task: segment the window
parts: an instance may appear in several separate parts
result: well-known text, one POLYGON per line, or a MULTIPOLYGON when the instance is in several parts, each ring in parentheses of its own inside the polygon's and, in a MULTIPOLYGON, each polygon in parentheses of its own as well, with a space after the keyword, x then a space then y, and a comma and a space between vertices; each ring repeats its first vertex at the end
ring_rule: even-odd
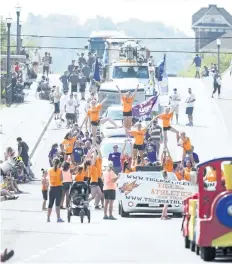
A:
POLYGON ((123 118, 123 112, 115 109, 108 109, 107 116, 111 118, 113 120, 122 120, 123 118))
POLYGON ((103 39, 91 39, 90 42, 90 52, 92 52, 92 53, 96 52, 99 57, 103 57, 105 46, 105 40, 103 39))
POLYGON ((148 66, 115 66, 113 72, 113 79, 130 78, 148 79, 149 79, 149 75, 148 66))

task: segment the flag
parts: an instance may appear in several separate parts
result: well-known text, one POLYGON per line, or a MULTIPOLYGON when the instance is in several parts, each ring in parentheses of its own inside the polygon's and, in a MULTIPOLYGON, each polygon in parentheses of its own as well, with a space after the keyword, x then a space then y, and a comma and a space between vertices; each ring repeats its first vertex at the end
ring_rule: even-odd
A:
POLYGON ((98 82, 100 82, 100 72, 98 58, 96 58, 96 60, 94 68, 94 72, 93 79, 98 82))
POLYGON ((166 54, 164 54, 163 60, 159 63, 158 68, 158 84, 160 92, 160 94, 168 94, 168 75, 166 69, 166 54))
POLYGON ((105 42, 105 47, 103 57, 103 67, 107 66, 109 62, 108 54, 109 50, 108 52, 109 46, 107 42, 105 42))
POLYGON ((146 101, 137 105, 132 108, 133 117, 141 118, 142 117, 149 117, 153 107, 157 101, 159 95, 155 96, 150 97, 147 101, 146 101))

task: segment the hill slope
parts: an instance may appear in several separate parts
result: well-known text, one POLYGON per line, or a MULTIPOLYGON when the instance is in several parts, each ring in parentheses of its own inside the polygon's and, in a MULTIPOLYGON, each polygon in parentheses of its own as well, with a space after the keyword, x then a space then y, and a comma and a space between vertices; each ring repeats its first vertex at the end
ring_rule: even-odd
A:
MULTIPOLYGON (((74 36, 84 36, 88 37, 93 30, 119 30, 123 31, 128 35, 137 38, 142 37, 146 38, 157 37, 187 37, 184 33, 178 31, 159 22, 146 22, 136 19, 131 19, 122 23, 114 24, 112 20, 109 18, 98 17, 94 19, 90 19, 83 24, 80 24, 77 17, 74 17, 56 14, 45 17, 29 14, 27 20, 22 27, 22 34, 46 35, 59 36, 65 36, 69 37, 74 36)), ((160 50, 164 51, 173 50, 179 50, 192 51, 194 46, 193 40, 143 40, 142 43, 146 45, 152 51, 160 50)), ((54 47, 83 48, 87 43, 87 39, 79 39, 67 38, 63 39, 59 38, 32 38, 39 46, 54 47)), ((80 52, 80 50, 69 50, 51 49, 53 50, 45 49, 50 52, 51 52, 53 57, 55 70, 61 72, 65 70, 66 66, 71 60, 72 58, 76 59, 76 52, 80 52)), ((167 53, 167 68, 170 73, 175 73, 181 71, 186 64, 186 61, 192 58, 192 55, 187 54, 167 53)), ((158 61, 163 57, 163 53, 152 53, 153 57, 158 61)))

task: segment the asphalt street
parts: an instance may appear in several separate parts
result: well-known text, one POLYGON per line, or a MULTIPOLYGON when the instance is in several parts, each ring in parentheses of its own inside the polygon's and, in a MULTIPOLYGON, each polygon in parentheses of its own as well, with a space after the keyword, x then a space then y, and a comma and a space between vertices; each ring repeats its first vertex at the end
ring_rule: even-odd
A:
MULTIPOLYGON (((26 192, 15 201, 9 201, 1 203, 2 218, 1 223, 1 233, 2 239, 1 249, 7 248, 15 250, 15 255, 9 263, 144 263, 202 263, 201 259, 189 250, 184 249, 184 242, 181 232, 182 219, 174 218, 169 221, 161 221, 158 216, 150 216, 144 215, 122 218, 118 216, 116 205, 114 214, 118 219, 117 221, 103 220, 103 211, 97 211, 91 206, 92 219, 89 225, 86 219, 83 225, 78 217, 71 217, 71 223, 57 223, 55 212, 53 212, 50 223, 46 223, 46 212, 41 212, 42 198, 40 182, 34 182, 29 184, 19 186, 26 192)), ((185 131, 191 138, 196 151, 202 161, 221 155, 226 155, 230 151, 227 141, 228 136, 218 110, 209 98, 207 93, 202 91, 203 87, 200 80, 176 78, 170 78, 170 88, 177 88, 183 100, 180 105, 180 125, 176 127, 173 119, 173 126, 181 131, 185 131), (185 127, 187 122, 184 101, 189 87, 191 87, 196 96, 196 108, 194 114, 194 127, 185 127), (214 141, 220 131, 221 138, 219 143, 214 141)), ((58 129, 55 120, 53 120, 41 141, 33 157, 33 169, 37 178, 41 177, 41 168, 48 168, 48 153, 52 144, 56 142, 60 143, 67 130, 63 129, 58 129)), ((181 150, 176 145, 175 136, 170 133, 169 138, 170 151, 174 159, 180 159, 181 150)), ((66 220, 66 211, 62 211, 62 218, 66 220)), ((82 114, 84 102, 81 102, 81 110, 82 114)))

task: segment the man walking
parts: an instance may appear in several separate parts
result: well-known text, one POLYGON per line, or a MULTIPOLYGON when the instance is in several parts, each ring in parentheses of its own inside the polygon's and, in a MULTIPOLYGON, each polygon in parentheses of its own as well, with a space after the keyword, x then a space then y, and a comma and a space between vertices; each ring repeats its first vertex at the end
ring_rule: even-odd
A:
POLYGON ((186 100, 186 113, 188 116, 189 123, 185 125, 192 126, 193 126, 193 113, 195 101, 196 101, 195 96, 192 92, 192 90, 190 87, 188 90, 189 95, 186 100))
POLYGON ((81 53, 81 55, 78 60, 78 63, 81 69, 83 66, 84 64, 85 66, 86 60, 84 56, 84 53, 81 53))
POLYGON ((202 61, 201 57, 197 54, 196 55, 193 61, 193 65, 194 63, 196 68, 196 73, 195 78, 200 78, 201 65, 202 61))
POLYGON ((85 96, 86 84, 86 80, 87 82, 85 75, 81 72, 80 71, 78 78, 79 87, 81 95, 81 100, 85 100, 85 96))
POLYGON ((69 79, 69 80, 71 84, 71 93, 74 94, 72 93, 77 93, 77 87, 79 79, 78 72, 77 73, 77 68, 75 68, 74 72, 71 73, 69 79))
POLYGON ((34 72, 38 73, 36 72, 38 72, 38 68, 41 63, 41 61, 40 54, 39 54, 37 49, 35 49, 32 55, 32 64, 34 72))
POLYGON ((45 52, 45 56, 42 58, 43 66, 43 74, 44 76, 46 72, 47 77, 48 77, 50 69, 49 70, 50 66, 49 68, 50 64, 50 57, 47 52, 45 52))
POLYGON ((170 103, 172 111, 174 111, 174 112, 176 116, 176 124, 179 124, 178 120, 179 114, 179 103, 181 100, 180 96, 177 92, 177 88, 174 88, 173 90, 173 94, 169 97, 170 101, 170 103))
POLYGON ((86 78, 86 82, 89 83, 90 83, 90 74, 91 72, 90 67, 89 67, 87 62, 86 62, 83 67, 82 70, 82 72, 86 78))
POLYGON ((68 70, 70 76, 71 72, 72 74, 75 68, 75 60, 72 60, 71 64, 69 65, 68 66, 68 70))

